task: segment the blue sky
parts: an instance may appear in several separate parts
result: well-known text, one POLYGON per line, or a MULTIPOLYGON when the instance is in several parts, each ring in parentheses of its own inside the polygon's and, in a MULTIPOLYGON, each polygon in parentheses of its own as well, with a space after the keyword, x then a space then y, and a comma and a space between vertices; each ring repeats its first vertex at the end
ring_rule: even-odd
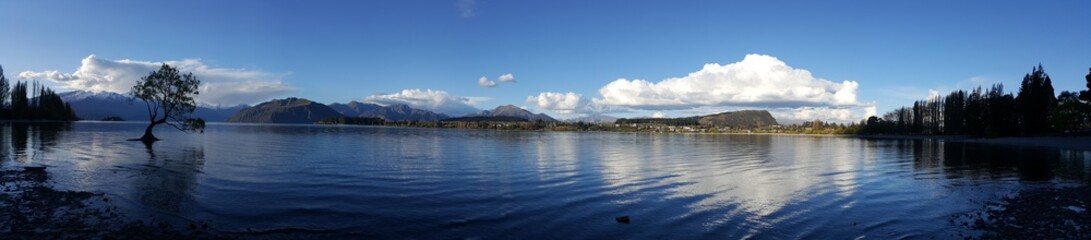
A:
POLYGON ((255 103, 273 97, 299 96, 326 103, 368 100, 379 103, 405 103, 427 109, 459 113, 469 111, 465 105, 485 110, 507 103, 564 117, 601 113, 619 116, 647 116, 657 113, 673 117, 744 108, 767 108, 781 118, 840 120, 861 118, 870 110, 880 113, 928 96, 931 89, 941 93, 999 82, 1015 92, 1021 77, 1040 61, 1051 76, 1058 91, 1083 89, 1083 79, 1091 65, 1091 1, 765 1, 755 2, 701 1, 370 1, 359 3, 308 1, 0 1, 0 62, 9 78, 39 79, 57 88, 120 91, 138 76, 121 71, 143 72, 144 67, 162 62, 181 64, 207 78, 210 95, 203 100, 210 104, 255 103), (811 76, 756 83, 797 70, 807 70, 811 76), (773 91, 790 87, 793 82, 813 87, 790 93, 773 91), (673 83, 657 86, 633 84, 637 79, 652 84, 671 78, 681 78, 673 83), (726 75, 698 75, 708 63, 720 64, 706 71, 731 73, 726 75), (849 94, 845 80, 855 83, 852 102, 837 93, 849 94), (497 85, 483 88, 477 82, 484 76, 497 85), (498 82, 499 75, 513 74, 515 82, 498 82), (607 97, 599 92, 609 85, 616 94, 607 97), (791 69, 766 73, 762 71, 782 65, 791 69), (541 101, 534 101, 545 93, 556 93, 541 101), (734 79, 749 74, 760 77, 734 79))

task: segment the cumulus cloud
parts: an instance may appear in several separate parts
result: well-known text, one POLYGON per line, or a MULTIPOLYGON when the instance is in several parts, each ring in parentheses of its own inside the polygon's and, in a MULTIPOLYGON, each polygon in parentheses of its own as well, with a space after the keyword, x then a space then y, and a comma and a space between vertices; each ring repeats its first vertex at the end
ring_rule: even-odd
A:
POLYGON ((151 72, 159 69, 161 65, 165 63, 177 68, 182 72, 192 72, 201 82, 200 93, 196 99, 198 103, 204 104, 228 106, 255 103, 294 91, 295 88, 281 81, 286 75, 253 70, 210 67, 197 59, 158 62, 129 60, 113 60, 99 59, 94 55, 90 55, 82 60, 80 67, 74 73, 64 73, 54 70, 36 72, 32 71, 25 71, 19 74, 19 79, 27 80, 36 79, 43 79, 62 84, 59 89, 66 90, 81 90, 97 92, 104 92, 127 93, 136 82, 151 72))
POLYGON ((654 112, 651 117, 654 118, 668 118, 668 116, 662 112, 654 112))
POLYGON ((554 111, 559 113, 566 114, 575 113, 580 111, 586 103, 582 100, 582 96, 583 95, 571 92, 566 93, 544 92, 536 96, 528 96, 526 100, 527 102, 536 104, 537 108, 541 109, 554 111))
POLYGON ((498 77, 498 80, 501 82, 514 82, 515 78, 514 78, 513 74, 509 73, 507 74, 505 74, 498 77))
POLYGON ((498 85, 493 81, 489 80, 487 77, 483 76, 478 79, 478 85, 484 87, 494 87, 498 85))
POLYGON ((456 3, 456 7, 461 17, 466 18, 475 16, 475 10, 476 0, 458 0, 456 3))
POLYGON ((786 108, 772 109, 768 111, 782 124, 799 123, 799 122, 817 120, 839 122, 844 123, 857 122, 871 116, 876 115, 877 107, 874 103, 859 107, 848 107, 844 108, 830 107, 814 107, 786 108))
POLYGON ((844 81, 837 83, 812 76, 807 70, 793 68, 772 56, 752 54, 746 56, 742 61, 725 65, 707 64, 700 70, 684 77, 672 78, 656 82, 637 80, 618 79, 599 89, 601 97, 594 100, 595 104, 653 110, 684 109, 705 106, 752 106, 773 108, 778 107, 835 107, 859 105, 856 99, 858 83, 854 81, 844 81))
POLYGON ((459 116, 471 113, 479 112, 480 110, 474 107, 472 103, 489 99, 453 96, 444 91, 434 90, 428 89, 424 90, 416 89, 406 89, 396 93, 372 95, 364 98, 362 101, 382 105, 390 105, 403 104, 415 108, 428 110, 454 116, 459 116))

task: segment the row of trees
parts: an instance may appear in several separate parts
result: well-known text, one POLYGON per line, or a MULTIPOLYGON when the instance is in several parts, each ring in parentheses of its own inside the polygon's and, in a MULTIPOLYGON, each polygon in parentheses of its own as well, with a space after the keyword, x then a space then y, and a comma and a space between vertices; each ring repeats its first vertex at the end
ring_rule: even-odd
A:
POLYGON ((699 125, 698 117, 687 117, 683 118, 621 118, 616 120, 615 123, 620 124, 660 124, 674 126, 692 126, 699 125))
POLYGON ((1065 91, 1055 97, 1051 79, 1040 64, 1024 77, 1017 95, 1006 93, 1002 84, 996 84, 986 90, 979 87, 969 92, 958 90, 943 97, 937 96, 930 99, 915 102, 912 107, 903 107, 887 113, 881 117, 873 116, 861 123, 860 134, 934 135, 938 134, 957 135, 967 135, 984 137, 1021 136, 1038 136, 1065 132, 1070 133, 1089 128, 1091 121, 1091 72, 1086 77, 1089 90, 1085 90, 1080 93, 1065 91))
POLYGON ((70 121, 77 120, 77 117, 69 104, 63 102, 59 95, 52 90, 35 82, 28 88, 28 82, 18 81, 12 86, 5 76, 2 67, 0 67, 0 119, 13 120, 47 120, 70 121))

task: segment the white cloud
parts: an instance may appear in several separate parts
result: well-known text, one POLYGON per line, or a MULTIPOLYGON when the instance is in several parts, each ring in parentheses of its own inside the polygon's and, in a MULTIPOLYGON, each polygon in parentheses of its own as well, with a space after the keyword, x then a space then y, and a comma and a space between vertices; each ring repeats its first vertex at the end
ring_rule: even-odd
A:
POLYGON ((940 95, 939 91, 931 89, 929 89, 928 92, 928 97, 925 99, 932 99, 940 96, 940 95))
POLYGON ((854 81, 844 81, 837 83, 814 77, 806 70, 793 68, 772 56, 752 54, 746 56, 742 61, 726 65, 706 64, 701 70, 691 73, 684 77, 672 78, 653 83, 648 81, 620 79, 613 81, 599 90, 601 97, 593 100, 595 104, 652 110, 659 109, 684 109, 703 106, 734 106, 785 107, 796 108, 800 107, 851 106, 860 104, 856 101, 858 83, 854 81))
POLYGON ((582 108, 592 112, 599 111, 625 109, 638 110, 703 111, 694 115, 712 114, 719 111, 703 112, 712 109, 767 109, 779 120, 790 122, 820 119, 825 121, 854 122, 875 114, 876 103, 863 104, 857 101, 858 82, 846 80, 839 83, 815 77, 807 70, 794 68, 774 57, 765 55, 751 54, 739 62, 724 65, 707 63, 702 69, 682 77, 671 78, 656 82, 637 80, 618 79, 601 88, 598 95, 582 108))
POLYGON ((382 105, 387 105, 404 104, 414 108, 423 109, 446 114, 452 116, 458 116, 481 111, 471 104, 476 101, 484 101, 488 98, 460 97, 451 95, 444 91, 434 90, 406 89, 397 93, 372 95, 364 98, 363 101, 382 105))
POLYGON ((475 10, 476 0, 458 0, 456 3, 456 7, 459 12, 460 16, 464 18, 467 18, 475 16, 475 10))
POLYGON ((483 76, 481 77, 480 77, 478 81, 478 85, 484 87, 494 87, 498 85, 493 81, 489 80, 487 77, 483 76))
POLYGON ((877 103, 869 103, 862 107, 849 107, 845 108, 829 107, 809 107, 769 109, 770 113, 777 119, 779 124, 788 124, 814 120, 829 121, 843 123, 847 123, 858 122, 870 116, 876 116, 877 107, 877 103))
POLYGON ((527 96, 526 102, 535 103, 538 109, 552 110, 559 113, 566 114, 574 113, 580 111, 586 103, 582 100, 582 96, 583 95, 571 92, 565 93, 544 92, 536 96, 527 96))
POLYGON ((507 74, 505 74, 498 77, 498 81, 503 82, 514 82, 515 78, 514 78, 513 74, 509 73, 507 74))
POLYGON ((651 117, 654 118, 668 118, 668 116, 662 112, 654 112, 651 117))
POLYGON ((242 104, 250 104, 262 101, 294 91, 295 88, 281 81, 286 74, 278 74, 252 70, 209 67, 197 59, 157 62, 130 60, 113 60, 99 59, 94 55, 90 55, 82 60, 80 67, 74 73, 64 73, 54 70, 36 72, 32 71, 25 71, 19 74, 19 80, 43 79, 62 84, 60 90, 83 90, 97 92, 103 92, 128 93, 136 82, 151 72, 158 70, 162 64, 166 63, 182 72, 192 72, 201 82, 200 93, 196 99, 197 103, 227 106, 242 104))

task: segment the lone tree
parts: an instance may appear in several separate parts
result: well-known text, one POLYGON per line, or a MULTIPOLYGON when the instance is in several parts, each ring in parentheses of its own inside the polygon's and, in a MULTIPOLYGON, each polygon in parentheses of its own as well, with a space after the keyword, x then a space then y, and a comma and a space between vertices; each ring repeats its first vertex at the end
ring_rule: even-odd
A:
POLYGON ((146 77, 141 78, 132 89, 132 95, 136 98, 143 100, 146 104, 150 122, 143 135, 139 140, 146 142, 152 142, 157 140, 152 131, 155 126, 162 124, 166 124, 185 132, 203 131, 204 123, 203 119, 196 119, 188 118, 187 115, 195 110, 196 106, 194 97, 199 94, 198 87, 200 82, 191 72, 181 75, 177 69, 164 63, 159 70, 152 72, 146 77))

